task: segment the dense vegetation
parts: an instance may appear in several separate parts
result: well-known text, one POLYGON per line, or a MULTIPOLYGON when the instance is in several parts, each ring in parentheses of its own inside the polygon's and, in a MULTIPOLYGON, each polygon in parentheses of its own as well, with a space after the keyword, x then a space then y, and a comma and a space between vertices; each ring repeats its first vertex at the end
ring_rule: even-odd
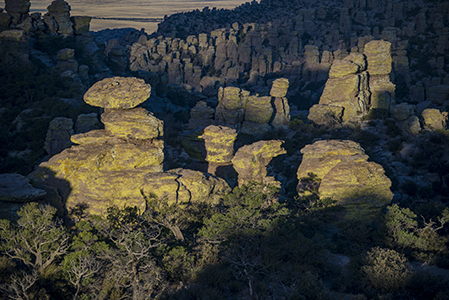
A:
POLYGON ((70 212, 64 223, 56 217, 56 209, 50 206, 31 203, 23 207, 16 222, 0 220, 1 255, 0 259, 1 289, 4 299, 263 299, 447 299, 449 279, 423 271, 418 266, 422 263, 433 263, 444 268, 449 267, 449 254, 447 245, 449 210, 444 204, 428 203, 414 206, 414 210, 394 204, 373 221, 344 221, 341 217, 341 208, 328 201, 317 201, 315 196, 279 201, 279 189, 254 183, 234 190, 215 206, 198 203, 180 207, 163 205, 158 199, 148 199, 148 210, 142 213, 134 207, 110 208, 106 217, 85 216, 82 206, 70 212))

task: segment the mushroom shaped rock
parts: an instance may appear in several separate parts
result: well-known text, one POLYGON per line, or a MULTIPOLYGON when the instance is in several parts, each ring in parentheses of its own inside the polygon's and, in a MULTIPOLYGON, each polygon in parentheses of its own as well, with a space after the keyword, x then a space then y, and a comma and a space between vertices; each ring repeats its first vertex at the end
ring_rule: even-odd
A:
POLYGON ((234 152, 234 143, 237 137, 237 133, 236 130, 225 126, 220 126, 210 125, 204 129, 204 133, 200 137, 204 139, 205 143, 205 147, 207 152, 206 161, 212 163, 226 163, 231 162, 234 152))
POLYGON ((134 108, 136 109, 122 110, 106 110, 101 116, 101 121, 105 124, 105 129, 115 136, 126 139, 144 140, 157 138, 163 135, 163 122, 155 117, 153 115, 143 108, 134 108))
POLYGON ((165 172, 153 173, 146 174, 144 183, 141 189, 143 195, 148 198, 156 198, 162 201, 166 201, 170 205, 184 205, 193 202, 204 202, 213 204, 217 204, 220 198, 231 191, 229 185, 222 179, 202 172, 184 169, 176 169, 165 172))
POLYGON ((143 79, 118 77, 104 79, 94 84, 84 95, 84 101, 90 105, 110 109, 129 109, 133 108, 147 100, 150 96, 151 92, 151 86, 145 83, 143 79))
POLYGON ((273 158, 286 153, 286 150, 282 148, 283 141, 279 140, 267 140, 263 141, 259 141, 249 145, 246 145, 238 149, 232 161, 234 168, 238 174, 238 179, 239 187, 249 183, 250 181, 254 181, 264 183, 273 183, 273 178, 267 177, 267 172, 266 167, 273 158))

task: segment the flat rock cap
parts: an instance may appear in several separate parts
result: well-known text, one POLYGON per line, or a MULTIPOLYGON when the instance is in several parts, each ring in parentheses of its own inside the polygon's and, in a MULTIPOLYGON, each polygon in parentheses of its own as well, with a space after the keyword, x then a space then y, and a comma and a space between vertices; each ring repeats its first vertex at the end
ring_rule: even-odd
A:
POLYGON ((129 109, 133 108, 147 100, 151 94, 151 86, 143 81, 145 80, 132 77, 128 78, 122 77, 113 77, 104 79, 94 84, 84 95, 84 101, 88 104, 99 107, 110 109, 129 109))

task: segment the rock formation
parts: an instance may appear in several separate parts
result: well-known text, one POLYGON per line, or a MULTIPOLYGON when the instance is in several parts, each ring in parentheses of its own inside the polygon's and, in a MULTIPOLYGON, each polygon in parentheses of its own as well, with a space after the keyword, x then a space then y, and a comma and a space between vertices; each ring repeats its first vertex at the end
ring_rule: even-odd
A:
POLYGON ((279 140, 270 140, 268 141, 261 141, 248 145, 242 147, 238 149, 232 161, 234 168, 238 174, 238 185, 242 186, 252 181, 258 182, 271 185, 280 185, 273 177, 267 177, 267 166, 273 158, 286 153, 286 150, 282 148, 283 141, 279 140))
POLYGON ((116 77, 98 82, 85 95, 85 101, 105 109, 102 119, 105 124, 105 130, 96 130, 85 133, 74 135, 71 140, 78 145, 66 150, 40 165, 38 170, 31 175, 33 180, 44 187, 49 186, 56 186, 62 199, 66 199, 66 206, 68 210, 79 204, 85 203, 89 205, 88 212, 98 214, 104 213, 110 205, 120 205, 137 206, 141 209, 145 209, 145 202, 140 193, 140 188, 143 183, 145 173, 153 172, 162 172, 164 142, 156 139, 164 134, 162 122, 141 108, 133 108, 148 99, 151 90, 150 86, 135 78, 126 78, 116 77), (63 185, 67 181, 71 185, 63 185), (55 181, 50 174, 54 174, 55 181))
POLYGON ((206 152, 207 154, 205 159, 208 163, 208 173, 216 175, 217 169, 220 168, 225 168, 231 165, 231 160, 234 154, 234 142, 237 138, 237 134, 236 130, 225 126, 219 126, 211 125, 203 129, 204 133, 199 137, 204 139, 206 152))
POLYGON ((443 130, 447 128, 448 112, 441 112, 437 109, 433 109, 427 108, 429 109, 425 109, 422 113, 423 120, 426 127, 431 130, 443 130))
POLYGON ((69 118, 59 117, 52 120, 49 125, 45 142, 44 148, 48 154, 52 156, 71 146, 72 144, 70 137, 74 134, 73 125, 73 121, 69 118))
POLYGON ((368 157, 365 152, 359 144, 355 142, 347 140, 323 140, 307 146, 302 149, 303 159, 297 171, 298 185, 298 194, 307 196, 311 181, 316 182, 318 187, 317 191, 320 199, 325 199, 329 198, 335 201, 345 209, 347 219, 368 218, 372 217, 393 199, 393 194, 390 190, 391 182, 389 178, 385 176, 383 167, 378 164, 373 162, 368 162, 368 157))

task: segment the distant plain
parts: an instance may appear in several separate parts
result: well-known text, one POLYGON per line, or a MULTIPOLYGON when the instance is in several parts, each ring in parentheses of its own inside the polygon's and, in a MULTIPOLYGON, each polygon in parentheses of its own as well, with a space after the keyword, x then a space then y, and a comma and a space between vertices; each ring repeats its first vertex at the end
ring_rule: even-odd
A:
MULTIPOLYGON (((136 19, 140 18, 151 19, 162 19, 166 15, 170 15, 176 13, 190 11, 196 9, 202 9, 207 6, 212 9, 214 7, 219 8, 232 9, 250 0, 205 0, 201 1, 179 0, 149 0, 145 1, 141 0, 66 0, 71 7, 71 16, 89 16, 99 18, 117 18, 136 19)), ((130 20, 92 19, 90 30, 96 31, 108 28, 124 28, 129 27, 139 29, 144 28, 147 33, 151 33, 157 30, 157 26, 158 22, 146 22, 130 20)), ((47 13, 47 7, 51 4, 52 0, 31 0, 31 12, 47 13)))

